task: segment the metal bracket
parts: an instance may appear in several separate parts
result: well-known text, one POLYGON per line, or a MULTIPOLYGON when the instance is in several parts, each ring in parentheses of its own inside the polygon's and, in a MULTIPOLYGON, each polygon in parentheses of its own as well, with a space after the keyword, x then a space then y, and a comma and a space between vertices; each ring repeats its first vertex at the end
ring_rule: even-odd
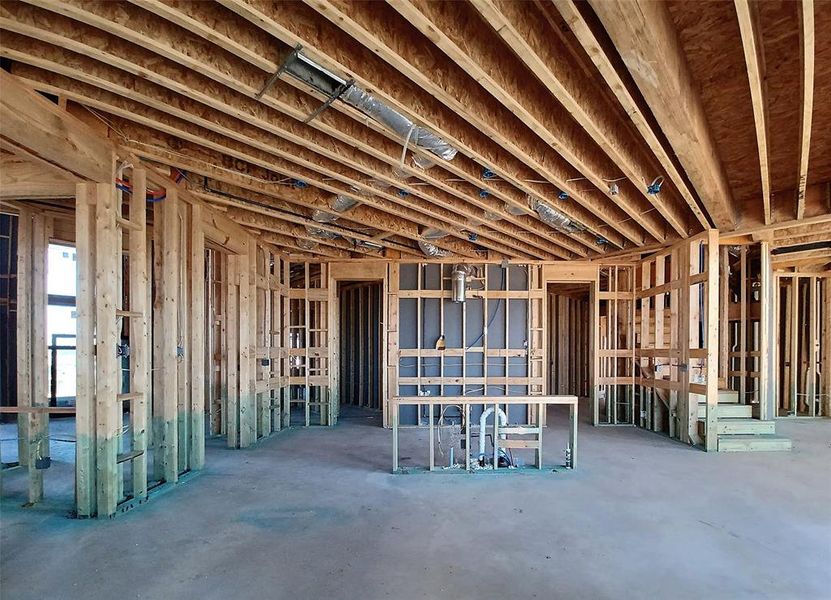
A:
POLYGON ((326 101, 308 116, 302 123, 307 124, 310 122, 326 109, 346 91, 350 87, 353 85, 354 81, 350 79, 339 86, 334 93, 329 96, 326 101))
POLYGON ((257 100, 261 99, 263 95, 267 92, 285 70, 290 63, 297 58, 298 55, 302 48, 302 44, 298 44, 294 48, 292 52, 284 59, 278 68, 270 77, 259 92, 254 96, 257 100))

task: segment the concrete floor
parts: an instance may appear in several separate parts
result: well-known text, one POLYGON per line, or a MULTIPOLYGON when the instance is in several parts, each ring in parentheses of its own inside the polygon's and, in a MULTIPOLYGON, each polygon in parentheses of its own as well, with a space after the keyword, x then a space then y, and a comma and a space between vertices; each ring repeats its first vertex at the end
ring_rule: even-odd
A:
MULTIPOLYGON (((333 430, 317 429, 287 431, 249 450, 228 451, 217 441, 208 442, 208 468, 197 477, 140 508, 108 522, 68 520, 51 505, 25 510, 14 497, 4 499, 0 521, 0 595, 8 599, 51 598, 233 599, 528 598, 818 599, 831 597, 831 420, 778 421, 778 432, 795 440, 793 453, 707 454, 634 428, 593 428, 581 423, 579 467, 575 472, 503 475, 390 475, 390 433, 378 427, 376 419, 352 416, 333 430)), ((546 441, 551 461, 561 459, 564 414, 555 408, 546 441)), ((402 454, 417 459, 416 444, 423 431, 402 434, 402 454)), ((13 473, 6 476, 3 488, 14 490, 13 473)))

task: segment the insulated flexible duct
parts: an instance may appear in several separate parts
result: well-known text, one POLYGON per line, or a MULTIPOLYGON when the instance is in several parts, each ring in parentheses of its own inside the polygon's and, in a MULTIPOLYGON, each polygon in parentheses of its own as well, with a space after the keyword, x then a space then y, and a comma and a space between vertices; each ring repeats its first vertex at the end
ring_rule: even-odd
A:
POLYGON ((424 241, 419 241, 418 244, 419 247, 424 254, 429 257, 445 257, 449 255, 447 251, 440 248, 428 242, 424 241))
POLYGON ((452 160, 458 152, 450 144, 432 132, 415 124, 405 116, 389 107, 356 85, 352 85, 341 95, 341 99, 397 133, 405 140, 409 138, 410 142, 429 151, 445 160, 452 160))
POLYGON ((581 232, 585 230, 583 226, 574 222, 569 218, 546 203, 535 198, 529 198, 529 204, 532 209, 536 211, 542 221, 557 230, 569 234, 581 232))

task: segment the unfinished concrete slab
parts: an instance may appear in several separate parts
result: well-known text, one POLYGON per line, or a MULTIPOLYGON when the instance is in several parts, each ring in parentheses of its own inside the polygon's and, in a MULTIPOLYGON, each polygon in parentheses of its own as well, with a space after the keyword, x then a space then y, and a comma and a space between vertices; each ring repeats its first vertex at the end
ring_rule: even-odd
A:
MULTIPOLYGON (((334 430, 292 430, 239 453, 208 442, 208 465, 201 475, 144 507, 107 522, 68 519, 43 507, 26 509, 4 500, 1 527, 3 596, 23 600, 49 597, 97 599, 120 597, 151 598, 540 598, 765 598, 814 599, 826 597, 831 585, 831 504, 831 422, 797 420, 780 425, 795 444, 790 454, 707 454, 635 428, 580 428, 584 449, 578 471, 532 475, 396 476, 389 473, 389 432, 377 426, 377 418, 358 415, 343 419, 334 430)), ((565 411, 552 409, 547 442, 550 448, 566 437, 565 411)))

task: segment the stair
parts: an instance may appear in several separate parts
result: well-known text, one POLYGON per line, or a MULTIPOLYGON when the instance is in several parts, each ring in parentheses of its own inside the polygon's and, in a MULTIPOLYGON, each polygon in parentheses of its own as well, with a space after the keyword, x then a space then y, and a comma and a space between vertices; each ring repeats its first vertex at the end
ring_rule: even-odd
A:
MULTIPOLYGON (((719 404, 718 409, 718 414, 719 418, 752 418, 753 414, 752 406, 748 405, 734 404, 719 404)), ((701 419, 705 418, 706 414, 706 404, 700 403, 698 409, 698 418, 701 419)))
MULTIPOLYGON (((719 390, 717 414, 718 418, 717 430, 718 438, 718 452, 788 451, 792 450, 792 443, 790 439, 775 435, 776 422, 771 420, 765 421, 753 418, 753 407, 739 403, 738 392, 730 390, 719 390)), ((706 403, 700 403, 698 407, 698 416, 703 435, 703 422, 706 416, 706 403)))
POLYGON ((745 452, 749 451, 753 452, 764 451, 790 451, 792 448, 792 443, 790 439, 784 437, 773 435, 718 435, 718 452, 745 452))

